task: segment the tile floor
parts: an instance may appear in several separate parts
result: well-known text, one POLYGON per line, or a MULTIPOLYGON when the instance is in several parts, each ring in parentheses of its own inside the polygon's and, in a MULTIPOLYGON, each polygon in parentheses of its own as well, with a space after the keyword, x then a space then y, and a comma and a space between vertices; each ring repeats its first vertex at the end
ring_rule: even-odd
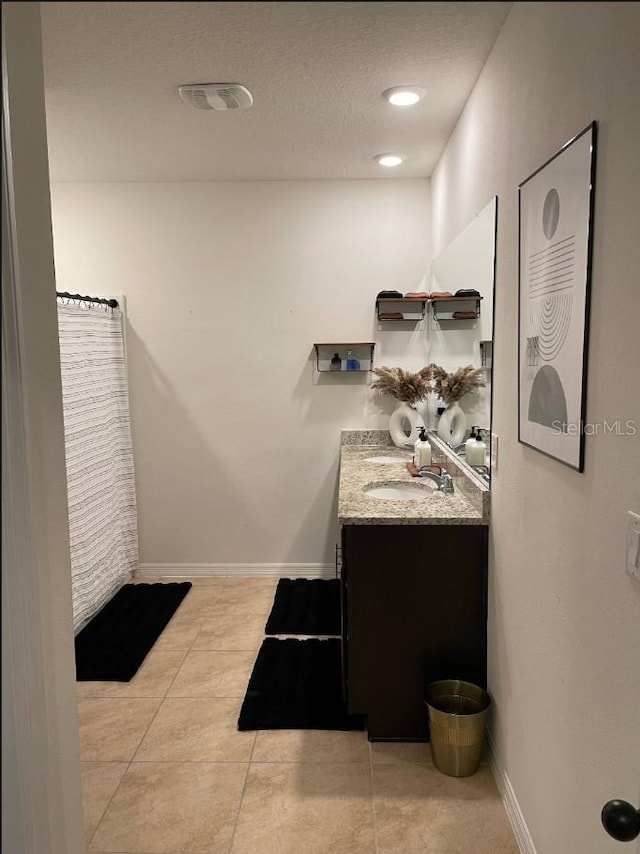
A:
POLYGON ((224 854, 414 854, 517 854, 518 848, 489 768, 485 763, 472 778, 449 778, 433 768, 427 744, 368 743, 365 733, 304 731, 237 732, 236 721, 278 580, 206 578, 198 579, 131 683, 78 683, 86 851, 125 854, 224 854))

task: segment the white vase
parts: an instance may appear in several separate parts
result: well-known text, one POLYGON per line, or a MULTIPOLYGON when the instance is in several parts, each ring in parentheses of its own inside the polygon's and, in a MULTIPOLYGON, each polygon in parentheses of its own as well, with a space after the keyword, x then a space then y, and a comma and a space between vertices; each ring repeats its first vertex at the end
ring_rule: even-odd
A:
POLYGON ((440 418, 437 431, 440 438, 451 446, 457 446, 463 442, 466 431, 466 417, 457 400, 446 407, 440 418))
POLYGON ((421 416, 414 407, 407 403, 400 401, 391 415, 389 422, 389 430, 392 441, 396 447, 403 448, 407 445, 413 445, 419 436, 419 431, 420 427, 426 427, 421 416))

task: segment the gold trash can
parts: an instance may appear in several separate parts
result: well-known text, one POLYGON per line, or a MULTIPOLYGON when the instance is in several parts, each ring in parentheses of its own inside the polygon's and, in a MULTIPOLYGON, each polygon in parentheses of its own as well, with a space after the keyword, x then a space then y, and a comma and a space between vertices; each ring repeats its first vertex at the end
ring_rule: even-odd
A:
POLYGON ((461 777, 470 776, 476 772, 481 762, 483 749, 487 715, 491 700, 487 692, 474 684, 459 680, 442 680, 429 684, 427 691, 426 703, 428 711, 431 751, 434 765, 437 769, 450 776, 461 777))

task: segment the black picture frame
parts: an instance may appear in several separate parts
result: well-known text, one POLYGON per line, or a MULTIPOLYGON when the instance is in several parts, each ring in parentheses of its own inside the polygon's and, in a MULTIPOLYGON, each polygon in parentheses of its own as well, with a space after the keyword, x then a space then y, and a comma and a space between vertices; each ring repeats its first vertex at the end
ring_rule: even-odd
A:
POLYGON ((597 122, 593 121, 522 182, 518 190, 519 239, 518 316, 518 441, 580 472, 584 472, 584 458, 589 326, 591 295, 597 135, 597 122))

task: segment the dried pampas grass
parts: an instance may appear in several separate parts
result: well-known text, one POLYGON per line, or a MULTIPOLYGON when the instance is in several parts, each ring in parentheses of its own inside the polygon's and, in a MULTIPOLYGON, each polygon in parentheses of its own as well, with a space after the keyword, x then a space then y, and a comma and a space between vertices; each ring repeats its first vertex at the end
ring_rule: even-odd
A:
POLYGON ((398 400, 414 405, 425 399, 430 392, 435 393, 447 405, 461 399, 464 395, 475 392, 486 385, 483 369, 470 366, 462 367, 451 373, 433 363, 413 374, 400 368, 379 367, 372 371, 379 378, 373 382, 371 387, 378 392, 391 395, 398 400))
POLYGON ((424 399, 431 390, 431 366, 426 367, 415 373, 411 373, 400 368, 391 368, 383 366, 373 370, 373 374, 380 378, 373 382, 371 387, 378 392, 388 394, 401 401, 414 405, 424 399))
POLYGON ((475 392, 480 388, 485 386, 484 371, 470 365, 457 369, 454 373, 449 373, 437 365, 431 365, 433 380, 433 390, 447 405, 460 400, 466 394, 475 392))

